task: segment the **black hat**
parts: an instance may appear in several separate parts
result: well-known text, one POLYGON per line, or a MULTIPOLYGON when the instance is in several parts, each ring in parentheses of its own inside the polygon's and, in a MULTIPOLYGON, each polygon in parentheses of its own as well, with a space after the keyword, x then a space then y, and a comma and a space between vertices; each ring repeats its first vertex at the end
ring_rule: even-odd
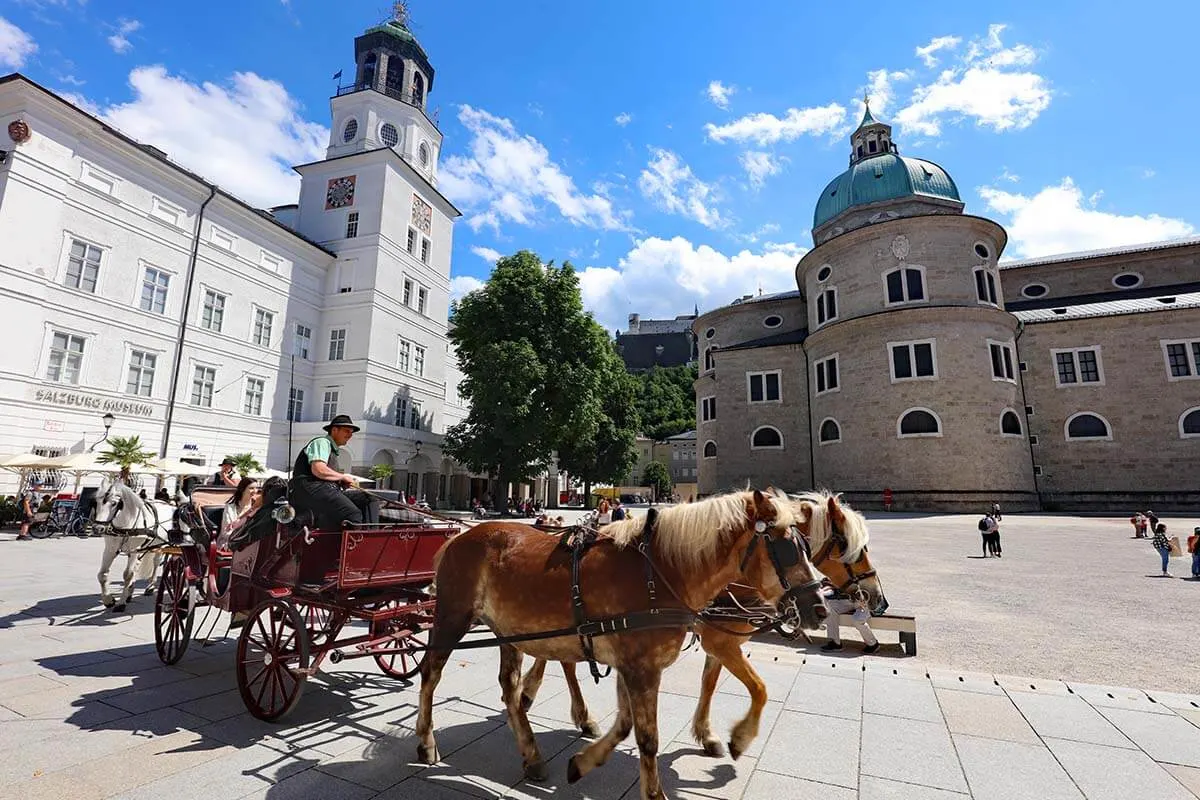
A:
POLYGON ((351 429, 352 431, 357 432, 362 430, 354 424, 350 416, 343 414, 338 414, 326 425, 322 428, 328 433, 332 427, 346 427, 351 429))
POLYGON ((236 466, 236 463, 231 457, 227 456, 221 461, 220 466, 223 466, 227 464, 232 466, 236 466))

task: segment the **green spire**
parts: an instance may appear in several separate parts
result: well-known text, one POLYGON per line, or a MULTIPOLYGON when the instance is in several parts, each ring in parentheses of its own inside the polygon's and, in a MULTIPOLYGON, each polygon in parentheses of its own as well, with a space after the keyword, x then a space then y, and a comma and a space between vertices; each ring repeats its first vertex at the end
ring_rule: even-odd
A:
POLYGON ((872 116, 869 106, 869 96, 864 93, 864 106, 865 108, 864 115, 860 123, 859 128, 872 124, 876 124, 876 120, 872 116))

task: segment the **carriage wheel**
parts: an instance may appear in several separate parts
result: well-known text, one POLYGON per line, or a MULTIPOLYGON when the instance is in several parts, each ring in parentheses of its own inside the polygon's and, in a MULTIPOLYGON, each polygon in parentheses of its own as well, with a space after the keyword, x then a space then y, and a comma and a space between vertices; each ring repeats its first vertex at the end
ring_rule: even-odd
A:
POLYGON ((156 648, 160 659, 164 664, 173 665, 182 658, 190 642, 194 618, 194 606, 191 587, 186 578, 186 571, 183 559, 178 556, 171 556, 166 559, 159 583, 154 615, 156 648))
POLYGON ((319 646, 332 637, 337 635, 331 630, 332 614, 327 608, 311 605, 301 605, 301 611, 310 643, 314 646, 319 646))
MULTIPOLYGON (((397 618, 372 624, 369 632, 373 639, 408 630, 415 631, 400 641, 393 643, 392 646, 398 648, 400 652, 380 654, 373 657, 383 673, 402 680, 409 680, 419 672, 427 651, 423 649, 412 649, 416 647, 422 648, 427 644, 428 638, 427 632, 418 630, 410 619, 397 618)), ((404 601, 393 600, 383 604, 378 610, 406 605, 404 601)))
POLYGON ((294 606, 283 600, 272 599, 260 604, 251 614, 239 635, 237 649, 237 682, 244 704, 253 716, 266 721, 276 721, 290 711, 299 701, 307 675, 309 660, 308 639, 303 619, 294 606))

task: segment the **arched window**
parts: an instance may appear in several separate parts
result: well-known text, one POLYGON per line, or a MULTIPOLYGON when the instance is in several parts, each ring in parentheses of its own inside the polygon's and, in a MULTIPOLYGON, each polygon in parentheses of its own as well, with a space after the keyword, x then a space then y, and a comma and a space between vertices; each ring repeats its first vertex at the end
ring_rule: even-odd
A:
POLYGON ((715 361, 714 354, 718 347, 717 345, 712 345, 705 350, 704 363, 704 370, 707 371, 715 368, 715 361))
POLYGON ((710 440, 704 444, 703 451, 703 458, 715 458, 717 454, 717 450, 715 442, 710 440))
POLYGON ((404 64, 401 58, 394 57, 388 59, 386 76, 385 93, 392 97, 401 98, 404 84, 404 64))
POLYGON ((783 441, 781 433, 776 428, 769 426, 764 426, 755 430, 751 437, 751 449, 783 449, 783 441))
POLYGON ((1022 429, 1019 417, 1012 409, 1006 409, 1002 414, 1000 424, 1002 435, 1022 436, 1022 429))
POLYGON ((1195 407, 1186 411, 1181 415, 1179 423, 1181 437, 1185 438, 1196 437, 1200 437, 1200 407, 1195 407))
POLYGON ((915 408, 907 411, 900 417, 897 427, 898 437, 934 437, 941 436, 941 423, 937 415, 929 409, 915 408))
POLYGON ((1096 414, 1088 412, 1083 412, 1072 415, 1068 420, 1065 426, 1067 440, 1078 439, 1093 439, 1112 440, 1111 428, 1105 419, 1096 414))
POLYGON ((372 52, 368 54, 364 61, 362 73, 362 79, 359 88, 374 88, 377 63, 377 54, 372 52))
POLYGON ((413 76, 412 89, 412 101, 414 105, 423 108, 424 104, 425 84, 423 76, 419 72, 415 72, 413 76))
POLYGON ((426 143, 422 142, 419 147, 419 161, 421 166, 427 166, 429 161, 429 149, 426 143))
POLYGON ((886 293, 886 304, 892 304, 920 301, 925 300, 924 275, 924 267, 905 267, 895 269, 885 274, 884 278, 886 293))
POLYGON ((841 439, 840 427, 837 421, 832 418, 827 418, 821 424, 819 430, 819 441, 821 444, 837 442, 841 439))

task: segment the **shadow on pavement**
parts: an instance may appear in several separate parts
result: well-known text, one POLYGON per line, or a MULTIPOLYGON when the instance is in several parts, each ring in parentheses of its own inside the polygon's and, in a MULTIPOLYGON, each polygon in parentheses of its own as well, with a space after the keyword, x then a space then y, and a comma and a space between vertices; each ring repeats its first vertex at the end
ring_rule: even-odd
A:
POLYGON ((153 612, 155 598, 143 596, 140 588, 135 588, 134 595, 124 611, 115 613, 101 605, 98 592, 38 601, 28 608, 0 617, 0 629, 11 628, 17 623, 34 619, 44 619, 52 626, 91 625, 108 625, 118 623, 132 616, 139 616, 153 612))

